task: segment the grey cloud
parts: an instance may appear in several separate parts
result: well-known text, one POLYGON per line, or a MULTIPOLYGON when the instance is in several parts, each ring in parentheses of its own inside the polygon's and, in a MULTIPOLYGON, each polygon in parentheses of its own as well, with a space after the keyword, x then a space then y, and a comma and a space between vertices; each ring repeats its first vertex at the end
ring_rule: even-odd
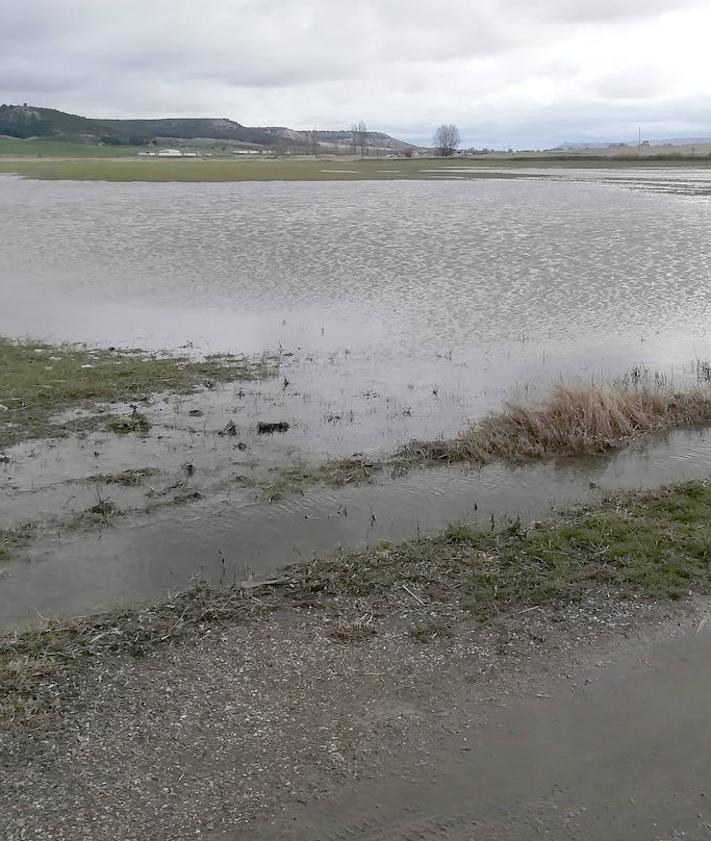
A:
MULTIPOLYGON (((616 103, 639 100, 658 101, 666 95, 664 77, 655 72, 656 55, 644 59, 649 70, 642 77, 636 68, 606 68, 601 45, 621 27, 643 28, 662 14, 704 7, 701 0, 449 0, 445 8, 440 0, 366 0, 339 4, 331 0, 109 0, 0 0, 0 101, 27 101, 92 115, 157 116, 170 114, 230 116, 243 122, 289 123, 297 127, 344 125, 359 116, 413 136, 434 120, 457 118, 473 137, 495 136, 497 124, 512 142, 564 130, 570 117, 579 131, 586 114, 610 127, 617 119, 616 103), (551 88, 559 101, 543 107, 532 91, 551 88), (571 39, 577 39, 575 48, 561 49, 571 39), (483 131, 482 114, 491 125, 483 131)), ((629 50, 633 57, 637 45, 631 40, 629 50)))
POLYGON ((625 70, 608 74, 597 82, 597 89, 600 96, 606 100, 612 102, 619 100, 635 100, 651 98, 661 98, 660 94, 664 92, 664 74, 656 68, 636 68, 629 70, 625 70))
POLYGON ((521 13, 551 22, 562 23, 583 23, 587 22, 612 23, 623 20, 631 20, 647 18, 665 12, 701 4, 702 0, 590 0, 590 2, 568 2, 568 0, 514 0, 512 5, 521 13))

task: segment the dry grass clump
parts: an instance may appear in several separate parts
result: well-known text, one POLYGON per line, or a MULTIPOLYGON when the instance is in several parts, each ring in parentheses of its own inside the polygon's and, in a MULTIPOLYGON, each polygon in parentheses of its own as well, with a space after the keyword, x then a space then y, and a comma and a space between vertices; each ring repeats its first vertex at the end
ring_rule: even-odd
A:
POLYGON ((466 461, 483 464, 498 460, 518 462, 556 456, 597 455, 621 448, 642 435, 669 431, 673 429, 711 423, 711 392, 700 389, 676 392, 666 388, 604 388, 595 386, 583 387, 557 385, 544 403, 537 405, 508 404, 505 412, 490 414, 455 439, 429 442, 413 442, 399 453, 406 460, 427 460, 466 461))

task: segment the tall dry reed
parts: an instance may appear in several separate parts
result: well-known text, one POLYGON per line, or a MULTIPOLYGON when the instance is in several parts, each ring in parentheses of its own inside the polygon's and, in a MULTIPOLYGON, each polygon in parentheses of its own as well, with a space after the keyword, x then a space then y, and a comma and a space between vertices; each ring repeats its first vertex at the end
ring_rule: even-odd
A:
POLYGON ((666 388, 606 388, 594 386, 584 387, 556 385, 546 401, 535 406, 509 402, 505 411, 487 416, 456 438, 442 441, 414 442, 399 452, 404 459, 466 461, 483 464, 497 460, 518 462, 555 456, 594 455, 622 448, 640 435, 711 423, 711 391, 700 389, 676 392, 666 388))

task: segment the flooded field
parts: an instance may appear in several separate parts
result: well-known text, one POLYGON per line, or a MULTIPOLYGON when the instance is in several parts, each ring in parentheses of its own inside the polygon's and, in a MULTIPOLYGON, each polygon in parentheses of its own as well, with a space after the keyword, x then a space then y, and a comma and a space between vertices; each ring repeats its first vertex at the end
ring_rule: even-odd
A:
POLYGON ((29 441, 8 450, 0 467, 0 529, 36 520, 50 524, 22 558, 0 568, 0 625, 22 623, 39 613, 83 612, 115 600, 154 597, 203 575, 211 580, 264 574, 297 557, 348 545, 411 536, 454 519, 536 517, 556 505, 585 498, 590 484, 631 487, 711 473, 711 449, 704 433, 680 433, 603 461, 470 471, 420 471, 356 488, 319 490, 269 501, 263 489, 278 470, 356 453, 377 457, 414 438, 448 436, 513 396, 534 397, 556 382, 608 382, 640 370, 671 384, 697 382, 700 362, 711 359, 711 269, 709 173, 702 170, 518 171, 518 178, 461 180, 455 167, 445 180, 361 182, 190 184, 43 182, 0 177, 0 336, 186 352, 274 354, 279 374, 259 382, 236 383, 195 395, 157 399, 143 409, 153 428, 145 438, 93 432, 48 442, 29 441), (133 515, 101 531, 67 532, 65 521, 95 504, 99 492, 133 515), (152 471, 136 486, 101 486, 96 478, 129 469, 152 471), (151 509, 166 494, 191 496, 189 504, 151 509), (289 430, 268 436, 257 434, 259 422, 285 422, 289 430))

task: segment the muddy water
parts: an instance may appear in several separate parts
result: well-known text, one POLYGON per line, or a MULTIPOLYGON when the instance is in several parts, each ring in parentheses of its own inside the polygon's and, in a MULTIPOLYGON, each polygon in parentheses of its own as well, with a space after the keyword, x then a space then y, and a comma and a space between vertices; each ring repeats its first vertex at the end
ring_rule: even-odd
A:
POLYGON ((149 517, 135 517, 97 533, 69 536, 61 530, 34 545, 26 562, 9 566, 2 572, 0 607, 0 628, 32 622, 39 615, 78 614, 122 602, 158 598, 198 580, 220 583, 267 577, 286 564, 343 547, 377 545, 380 541, 409 539, 442 528, 452 521, 466 521, 483 527, 502 526, 520 516, 525 522, 550 513, 552 509, 597 499, 607 490, 656 486, 669 480, 703 478, 711 474, 711 433, 681 432, 649 445, 638 445, 611 458, 568 461, 512 468, 493 466, 480 470, 420 469, 403 478, 372 485, 334 490, 318 490, 269 505, 255 501, 249 490, 232 489, 185 508, 162 510, 149 517))
POLYGON ((204 569, 210 578, 221 572, 220 549, 229 574, 264 573, 297 556, 349 544, 402 537, 469 516, 475 499, 480 517, 541 513, 552 502, 579 499, 599 469, 611 487, 710 473, 705 439, 676 438, 659 449, 596 465, 415 474, 403 481, 334 493, 326 490, 276 505, 264 505, 252 485, 269 479, 276 469, 357 452, 379 455, 412 438, 449 435, 511 395, 526 397, 559 380, 590 382, 622 376, 636 365, 675 383, 695 380, 697 359, 711 359, 711 253, 707 170, 522 171, 516 180, 415 181, 342 183, 128 184, 42 182, 0 177, 0 335, 203 352, 226 351, 279 354, 280 377, 183 399, 158 399, 145 410, 154 426, 148 439, 99 434, 13 448, 0 471, 0 527, 73 516, 96 502, 96 475, 145 466, 158 471, 144 487, 101 489, 123 509, 142 508, 171 485, 203 493, 205 502, 131 519, 100 535, 69 536, 61 527, 53 540, 32 548, 31 562, 5 567, 0 584, 0 621, 23 621, 34 611, 80 611, 121 599, 158 595, 204 569), (268 439, 255 433, 258 420, 288 421, 289 432, 268 439), (228 422, 237 424, 238 437, 219 436, 228 422))

